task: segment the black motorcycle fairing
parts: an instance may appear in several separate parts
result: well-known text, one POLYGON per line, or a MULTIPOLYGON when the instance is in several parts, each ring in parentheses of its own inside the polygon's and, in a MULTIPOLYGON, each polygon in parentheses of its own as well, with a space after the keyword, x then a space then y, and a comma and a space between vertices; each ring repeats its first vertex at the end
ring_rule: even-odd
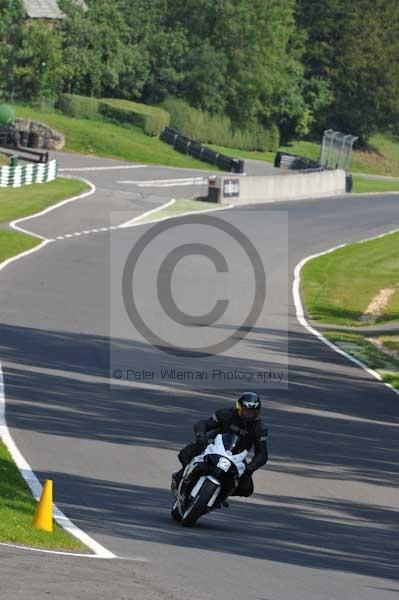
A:
POLYGON ((221 457, 219 454, 207 454, 204 458, 205 461, 213 467, 212 471, 216 472, 217 470, 218 475, 215 474, 214 476, 217 477, 220 475, 228 475, 234 478, 239 477, 238 469, 235 464, 231 461, 229 469, 227 472, 221 469, 217 466, 221 457))

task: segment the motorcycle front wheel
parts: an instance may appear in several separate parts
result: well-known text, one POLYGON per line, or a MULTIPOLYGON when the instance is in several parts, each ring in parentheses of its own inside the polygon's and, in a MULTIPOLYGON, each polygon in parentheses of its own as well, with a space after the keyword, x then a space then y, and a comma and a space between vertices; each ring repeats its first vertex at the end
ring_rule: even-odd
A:
POLYGON ((207 506, 209 501, 212 497, 216 490, 218 486, 214 483, 208 479, 207 479, 201 488, 198 494, 184 514, 181 520, 182 526, 190 526, 194 525, 197 520, 207 511, 207 506))
POLYGON ((173 505, 171 510, 171 514, 172 518, 178 522, 181 522, 182 518, 182 517, 177 507, 177 501, 175 501, 173 505))

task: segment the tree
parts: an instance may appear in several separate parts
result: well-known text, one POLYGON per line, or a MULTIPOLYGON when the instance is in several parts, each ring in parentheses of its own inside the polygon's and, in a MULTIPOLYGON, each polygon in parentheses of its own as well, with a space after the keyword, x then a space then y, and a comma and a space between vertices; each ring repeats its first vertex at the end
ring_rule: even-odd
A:
POLYGON ((52 99, 61 92, 63 82, 64 70, 60 35, 57 31, 50 28, 44 23, 40 21, 33 21, 24 30, 21 41, 21 46, 18 52, 17 61, 14 72, 18 97, 25 99, 52 99))
POLYGON ((374 132, 393 127, 399 120, 399 6, 396 0, 362 0, 349 4, 343 0, 331 0, 327 3, 321 3, 314 0, 299 0, 298 21, 300 25, 306 28, 308 35, 305 58, 306 73, 330 84, 335 100, 327 110, 322 111, 318 122, 321 127, 332 127, 359 135, 365 142, 374 132))
MULTIPOLYGON (((111 3, 106 0, 99 0, 95 3, 90 5, 90 9, 85 13, 71 3, 62 6, 68 11, 68 18, 61 23, 64 51, 64 58, 66 69, 66 88, 68 92, 91 96, 112 95, 117 93, 122 72, 134 69, 132 60, 135 56, 129 44, 130 40, 130 32, 123 15, 120 11, 117 3, 111 3)), ((140 92, 143 86, 137 81, 136 89, 131 92, 140 92)))
POLYGON ((295 0, 176 0, 169 6, 168 17, 169 26, 176 22, 185 30, 190 47, 185 66, 185 73, 180 93, 198 106, 216 112, 226 111, 237 126, 248 126, 259 121, 265 125, 283 116, 287 120, 300 120, 306 108, 301 91, 303 73, 298 49, 302 42, 297 35, 294 14, 295 0))
POLYGON ((21 44, 21 40, 23 32, 24 14, 23 8, 20 0, 0 0, 0 38, 1 42, 0 47, 0 94, 13 99, 16 84, 15 75, 15 71, 18 55, 18 50, 21 44))

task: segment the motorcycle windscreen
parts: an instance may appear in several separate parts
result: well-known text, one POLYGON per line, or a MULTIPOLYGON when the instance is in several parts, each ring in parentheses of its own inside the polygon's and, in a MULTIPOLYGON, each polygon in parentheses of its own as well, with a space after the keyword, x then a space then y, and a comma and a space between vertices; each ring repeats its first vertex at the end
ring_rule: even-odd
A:
POLYGON ((222 439, 224 447, 226 451, 231 451, 232 453, 233 454, 238 452, 237 450, 237 446, 239 441, 239 437, 237 435, 230 433, 225 433, 223 434, 222 435, 222 439))

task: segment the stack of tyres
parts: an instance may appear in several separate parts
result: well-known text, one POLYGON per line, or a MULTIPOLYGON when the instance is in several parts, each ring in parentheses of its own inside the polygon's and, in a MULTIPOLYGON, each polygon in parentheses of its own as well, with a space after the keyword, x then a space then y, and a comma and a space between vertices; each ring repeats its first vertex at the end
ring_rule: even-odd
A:
POLYGON ((225 171, 230 172, 244 173, 245 166, 244 161, 224 155, 222 155, 201 144, 197 141, 183 135, 178 131, 168 127, 166 127, 162 132, 160 138, 164 142, 174 146, 175 149, 179 151, 192 156, 207 163, 218 166, 225 171))
POLYGON ((29 135, 29 147, 34 148, 42 148, 44 144, 44 141, 43 136, 35 132, 30 132, 29 135))

